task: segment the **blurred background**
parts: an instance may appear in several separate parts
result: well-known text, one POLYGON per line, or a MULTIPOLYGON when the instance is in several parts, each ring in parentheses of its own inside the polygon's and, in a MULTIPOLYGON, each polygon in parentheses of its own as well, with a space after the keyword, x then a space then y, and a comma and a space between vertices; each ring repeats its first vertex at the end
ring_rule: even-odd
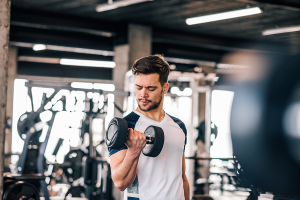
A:
POLYGON ((187 127, 186 172, 190 185, 191 199, 241 200, 274 199, 299 199, 300 131, 299 81, 300 23, 300 1, 296 0, 45 0, 1 0, 0 27, 7 27, 0 32, 2 53, 8 62, 0 65, 6 74, 7 90, 3 87, 0 91, 7 103, 3 108, 6 113, 5 120, 5 153, 1 155, 4 160, 3 199, 93 199, 123 200, 123 193, 115 188, 111 179, 108 153, 104 138, 105 132, 112 117, 124 117, 137 107, 134 92, 134 78, 130 69, 135 59, 160 53, 170 65, 171 71, 169 79, 170 89, 165 97, 163 109, 169 114, 182 120, 187 127))

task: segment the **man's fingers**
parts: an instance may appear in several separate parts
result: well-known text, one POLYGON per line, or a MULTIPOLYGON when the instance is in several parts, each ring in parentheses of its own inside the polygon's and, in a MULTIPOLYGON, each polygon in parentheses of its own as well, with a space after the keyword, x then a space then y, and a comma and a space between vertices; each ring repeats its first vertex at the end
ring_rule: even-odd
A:
POLYGON ((128 134, 133 133, 133 129, 132 128, 128 128, 128 134))

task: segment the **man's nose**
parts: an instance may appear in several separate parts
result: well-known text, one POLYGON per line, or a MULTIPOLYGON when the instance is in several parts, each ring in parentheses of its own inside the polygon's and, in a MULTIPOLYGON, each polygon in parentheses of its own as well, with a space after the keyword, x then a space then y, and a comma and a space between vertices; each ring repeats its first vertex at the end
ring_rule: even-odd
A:
POLYGON ((147 98, 148 97, 148 93, 146 89, 147 88, 143 88, 141 91, 141 97, 143 98, 147 98))

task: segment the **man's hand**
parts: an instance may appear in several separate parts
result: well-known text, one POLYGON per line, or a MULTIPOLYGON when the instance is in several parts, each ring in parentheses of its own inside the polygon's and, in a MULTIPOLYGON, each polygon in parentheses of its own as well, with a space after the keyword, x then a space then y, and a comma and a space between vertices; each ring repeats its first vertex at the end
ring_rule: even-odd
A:
POLYGON ((145 146, 146 144, 146 137, 144 133, 134 130, 131 128, 129 128, 128 131, 128 136, 126 140, 125 144, 128 148, 128 150, 130 153, 136 155, 137 157, 145 146))

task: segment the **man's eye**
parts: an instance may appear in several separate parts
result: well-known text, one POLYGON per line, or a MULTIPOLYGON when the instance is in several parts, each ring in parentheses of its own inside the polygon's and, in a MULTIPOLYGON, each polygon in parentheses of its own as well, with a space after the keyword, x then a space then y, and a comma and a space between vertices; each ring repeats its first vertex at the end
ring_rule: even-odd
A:
POLYGON ((154 88, 149 88, 149 91, 154 91, 156 89, 154 88))
POLYGON ((143 88, 141 87, 137 87, 138 90, 141 90, 143 88))

